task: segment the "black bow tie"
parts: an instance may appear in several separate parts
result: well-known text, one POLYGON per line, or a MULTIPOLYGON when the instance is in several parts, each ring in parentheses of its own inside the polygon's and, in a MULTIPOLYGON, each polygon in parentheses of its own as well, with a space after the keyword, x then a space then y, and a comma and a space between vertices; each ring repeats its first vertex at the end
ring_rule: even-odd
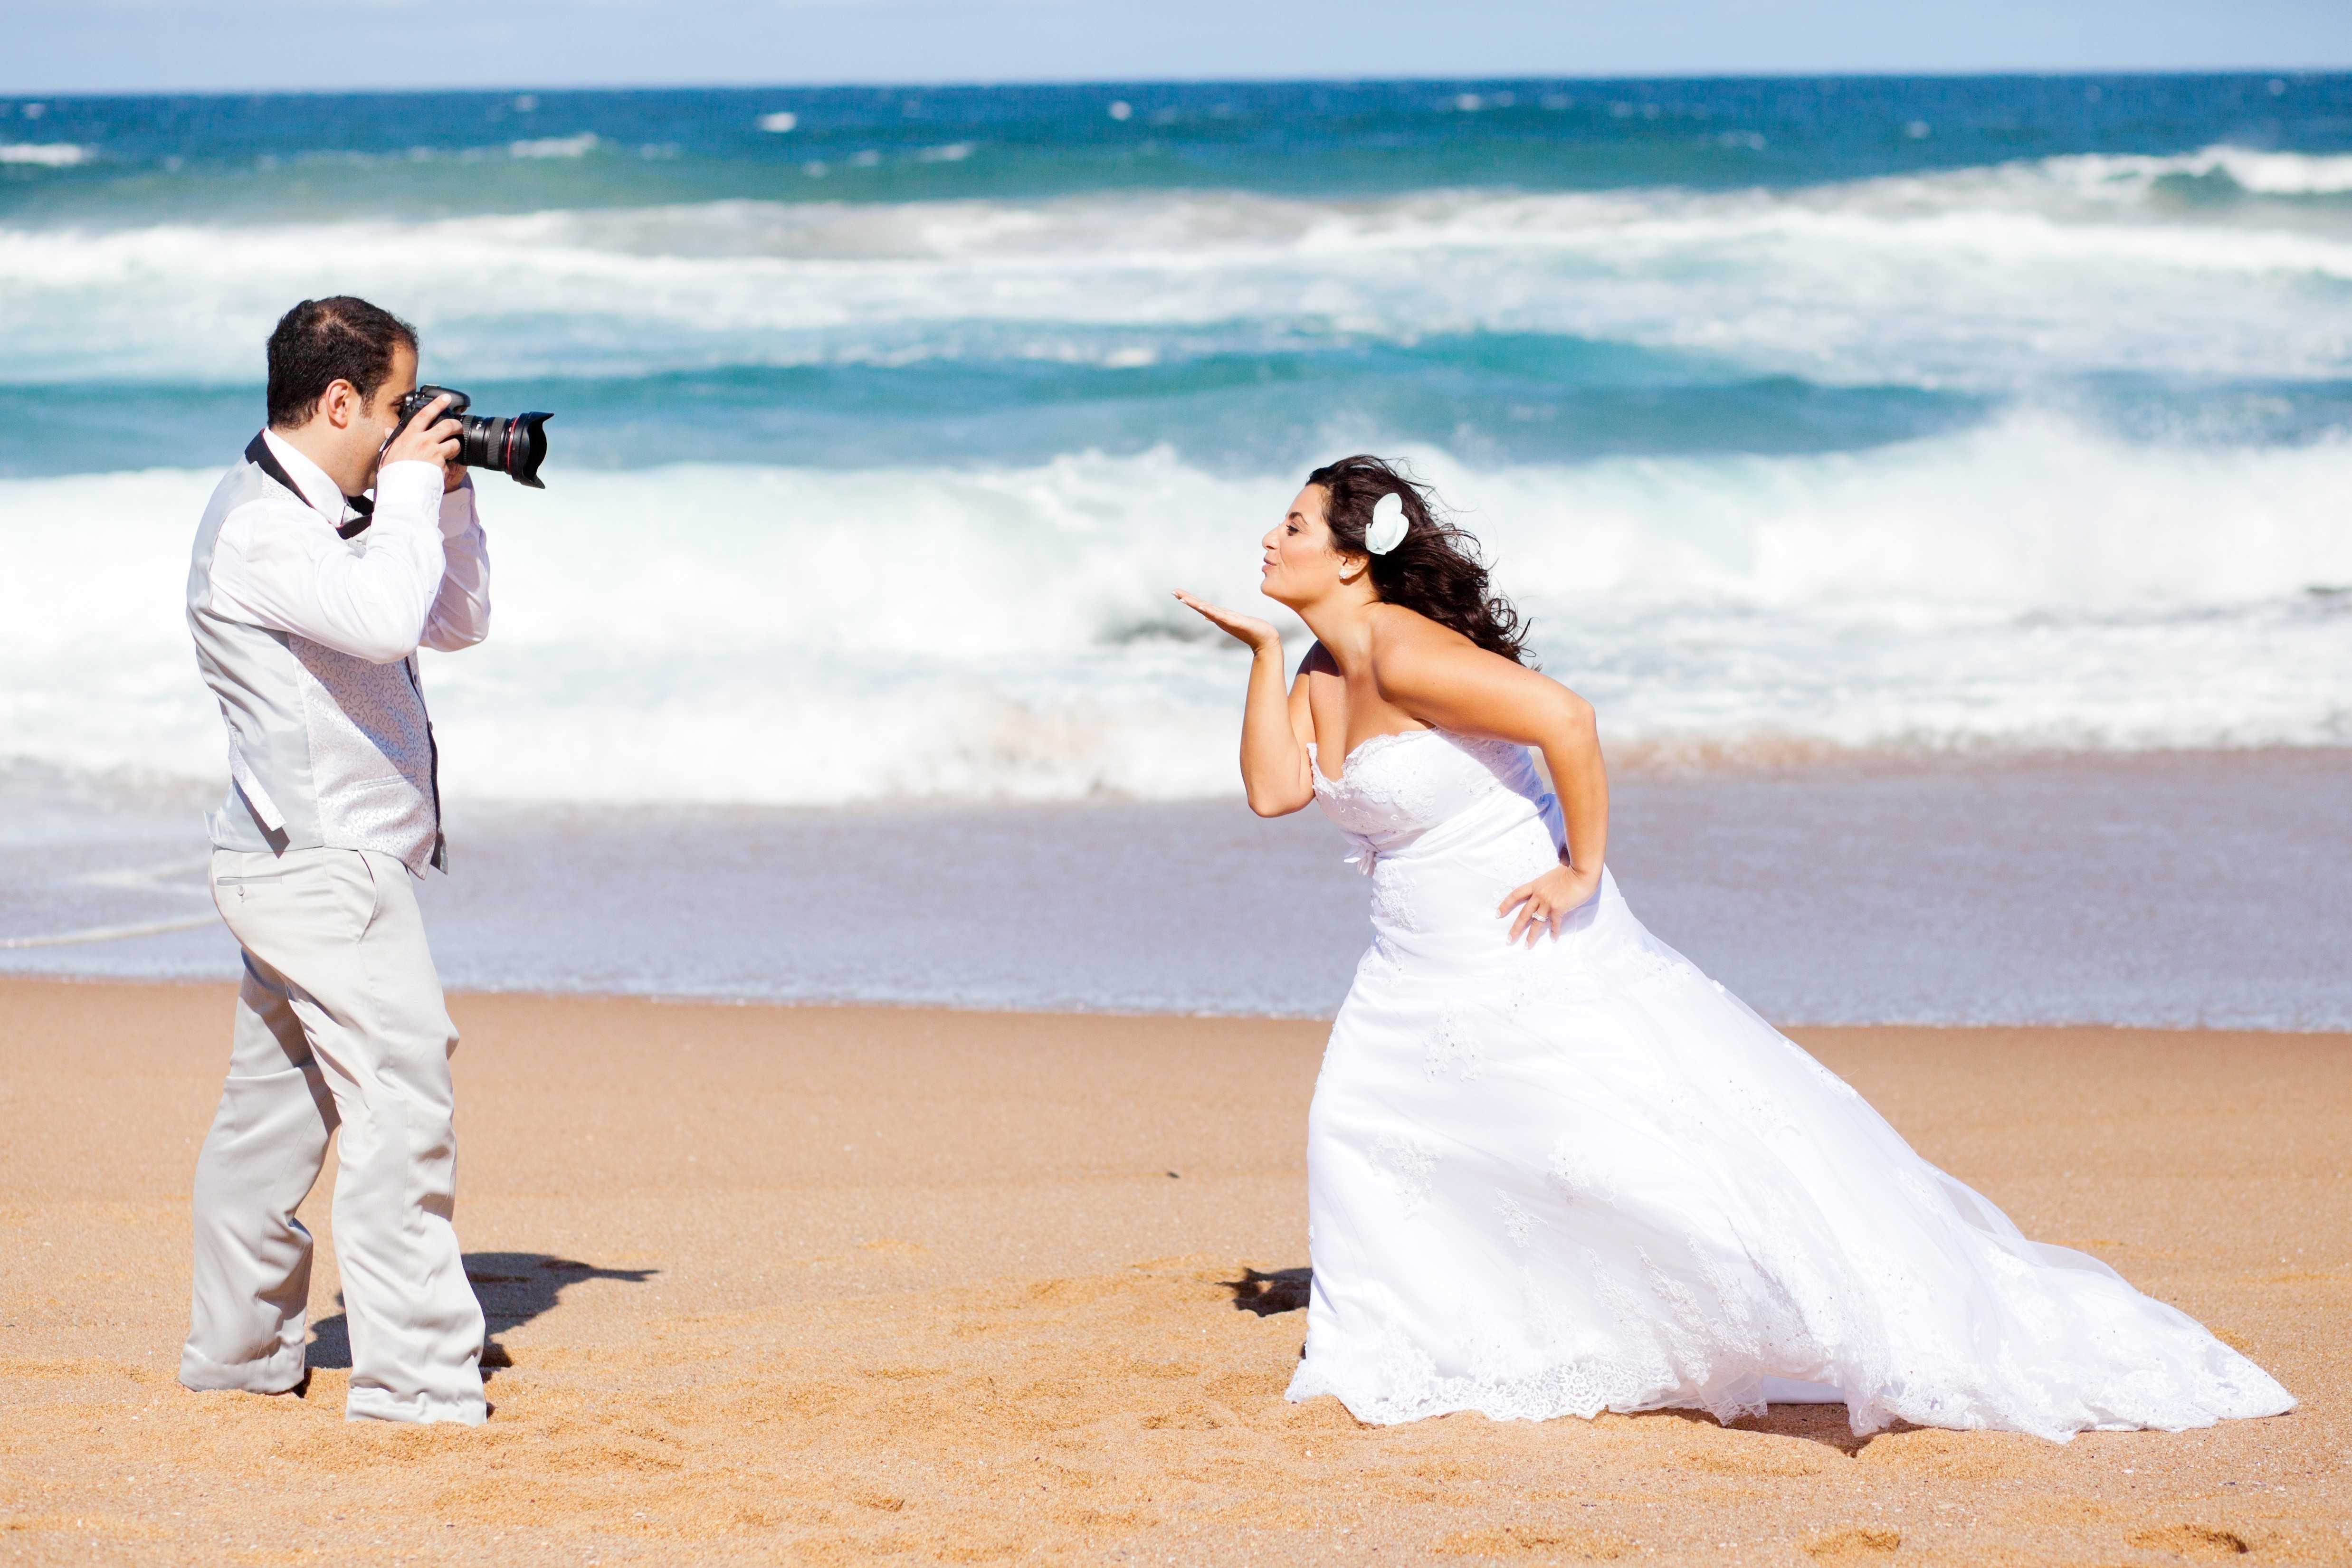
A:
MULTIPOLYGON (((243 453, 246 460, 257 465, 272 479, 306 504, 315 506, 287 472, 268 447, 265 434, 257 434, 243 453)), ((345 539, 352 538, 370 526, 374 504, 371 497, 343 497, 347 507, 356 516, 337 525, 338 536, 345 539)))

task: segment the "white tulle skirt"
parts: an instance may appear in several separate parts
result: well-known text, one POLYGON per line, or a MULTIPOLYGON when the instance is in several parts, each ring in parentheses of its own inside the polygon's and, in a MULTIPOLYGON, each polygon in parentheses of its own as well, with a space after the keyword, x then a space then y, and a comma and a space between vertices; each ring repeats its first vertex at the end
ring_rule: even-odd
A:
MULTIPOLYGON (((2084 1429, 2181 1428, 2288 1410, 2295 1402, 2278 1383, 2180 1312, 2144 1296, 2094 1257, 2028 1239, 1987 1199, 1923 1160, 1854 1091, 1644 930, 1607 879, 1562 940, 1511 950, 1464 904, 1452 937, 1375 945, 1335 1023, 1309 1118, 1309 1192, 1313 1281, 1307 1348, 1289 1397, 1334 1394, 1361 1420, 1391 1424, 1457 1410, 1527 1418, 1690 1406, 1726 1420, 1782 1398, 1843 1400, 1857 1434, 1895 1423, 2021 1431, 2061 1441, 2084 1429)), ((1437 867, 1381 864, 1381 875, 1424 876, 1437 867)), ((1493 875, 1467 879, 1485 900, 1493 875)))

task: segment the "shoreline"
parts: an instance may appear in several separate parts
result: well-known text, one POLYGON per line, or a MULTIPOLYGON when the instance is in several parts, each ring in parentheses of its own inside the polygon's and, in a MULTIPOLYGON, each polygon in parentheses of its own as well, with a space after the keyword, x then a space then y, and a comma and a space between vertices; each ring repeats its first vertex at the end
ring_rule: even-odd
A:
POLYGON ((1727 1428, 1678 1413, 1519 1424, 1454 1416, 1393 1428, 1360 1427, 1333 1402, 1282 1399, 1304 1327, 1304 1132, 1322 1023, 456 993, 461 1152, 457 1225, 489 1322, 491 1423, 476 1431, 350 1427, 340 1418, 348 1367, 324 1180, 302 1210, 322 1239, 312 1291, 313 1375, 301 1396, 189 1396, 173 1380, 185 1308, 186 1180, 226 1060, 229 986, 0 979, 0 1559, 153 1563, 338 1560, 359 1549, 428 1562, 1228 1561, 1248 1552, 1475 1561, 2047 1563, 2220 1554, 2313 1563, 2350 1559, 2352 1384, 2337 1330, 2352 1301, 2352 1036, 2098 1029, 1792 1029, 1930 1157, 1993 1198, 2031 1235, 2086 1249, 2249 1352, 2303 1401, 2290 1416, 2182 1433, 2085 1434, 2063 1447, 2011 1435, 1904 1429, 1856 1439, 1835 1407, 1786 1406, 1727 1428))
MULTIPOLYGON (((2352 766, 2352 741, 2249 745, 2089 747, 1985 746, 1964 747, 1852 747, 1800 737, 1755 736, 1725 741, 1683 738, 1607 741, 1612 779, 1638 782, 2073 770, 2316 762, 2352 766)), ((1039 812, 1164 806, 1245 805, 1238 785, 1227 791, 1163 796, 1105 790, 1066 797, 878 795, 814 802, 477 794, 451 797, 451 811, 561 813, 644 812, 683 815, 908 816, 1039 812)), ((0 755, 0 788, 76 789, 136 807, 204 812, 217 806, 226 788, 226 776, 173 772, 131 763, 89 768, 28 754, 0 755)))
MULTIPOLYGON (((1298 1026, 1328 1030, 1336 1013, 1323 1014, 1062 1007, 1010 1007, 919 1000, 703 995, 698 994, 445 987, 444 995, 453 1009, 473 1000, 768 1010, 789 1015, 838 1015, 864 1012, 952 1018, 1122 1021, 1161 1020, 1179 1023, 1298 1026)), ((1900 1020, 1825 1023, 1786 1023, 1767 1018, 1769 1026, 1792 1038, 1859 1036, 1899 1032, 1967 1036, 2027 1033, 2071 1036, 2101 1034, 2195 1039, 2246 1035, 2352 1043, 2352 1029, 2310 1029, 2221 1024, 2156 1026, 2108 1021, 1926 1023, 1900 1020)), ((234 997, 235 983, 202 977, 49 973, 26 970, 0 973, 0 999, 13 984, 90 988, 122 988, 215 992, 234 997)))
MULTIPOLYGON (((1769 1019, 1795 1021, 2351 1030, 2352 873, 2352 751, 2007 765, 1620 779, 1612 803, 1611 863, 1634 912, 1652 930, 1769 1019)), ((453 989, 1242 1017, 1325 1017, 1337 1009, 1369 937, 1363 880, 1341 862, 1345 842, 1315 811, 1267 821, 1229 800, 886 810, 499 808, 457 800, 450 810, 453 875, 430 877, 418 891, 444 979, 453 989)), ((211 919, 202 831, 191 815, 49 800, 37 790, 12 800, 12 831, 0 834, 0 940, 193 918, 190 929, 128 941, 0 951, 0 973, 227 978, 237 973, 235 945, 211 919)))

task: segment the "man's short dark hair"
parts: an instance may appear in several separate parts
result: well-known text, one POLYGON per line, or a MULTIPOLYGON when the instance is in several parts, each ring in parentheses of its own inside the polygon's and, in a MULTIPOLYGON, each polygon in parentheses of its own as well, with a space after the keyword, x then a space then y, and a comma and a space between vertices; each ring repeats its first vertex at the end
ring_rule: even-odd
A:
POLYGON ((414 352, 417 345, 416 332, 408 323, 376 306, 354 297, 340 296, 302 301, 280 318, 268 343, 268 419, 272 427, 290 428, 306 423, 330 386, 337 380, 348 381, 364 399, 372 399, 390 375, 396 349, 404 345, 414 352))

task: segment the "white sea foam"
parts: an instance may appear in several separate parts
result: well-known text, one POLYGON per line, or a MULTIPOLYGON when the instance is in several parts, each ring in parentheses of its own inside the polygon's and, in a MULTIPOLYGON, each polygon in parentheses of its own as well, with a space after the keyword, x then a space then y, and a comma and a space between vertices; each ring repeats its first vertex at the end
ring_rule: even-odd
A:
MULTIPOLYGON (((2053 160, 1789 193, 1545 194, 1451 191, 1356 202, 1192 191, 1031 202, 709 205, 305 227, 0 228, 0 381, 248 381, 254 347, 289 298, 345 288, 392 303, 423 325, 436 362, 482 376, 990 356, 1141 367, 1213 345, 1533 330, 1646 346, 1822 382, 1990 390, 2020 410, 1967 434, 1822 457, 1632 459, 1572 466, 1466 466, 1440 451, 1416 454, 1500 559, 1501 584, 1534 612, 1547 664, 1601 701, 1619 755, 1763 757, 1811 750, 2220 746, 2352 742, 2352 596, 2307 593, 2352 584, 2352 448, 2340 441, 2255 449, 2130 446, 2035 410, 2047 380, 2120 369, 2168 377, 2322 378, 2352 374, 2352 219, 2324 202, 2231 204, 2222 218, 2162 198, 2167 175, 2223 170, 2244 189, 2326 195, 2334 164, 2222 149, 2183 160, 2053 160)), ((770 800, 1184 795, 1227 790, 1238 664, 1164 599, 1177 583, 1249 601, 1254 540, 1298 476, 1234 476, 1160 452, 971 470, 706 467, 565 476, 545 497, 488 486, 499 564, 499 633, 480 652, 430 662, 455 789, 521 797, 770 800)), ((0 747, 79 767, 215 772, 218 722, 191 676, 176 605, 205 476, 157 474, 0 483, 0 573, 38 585, 56 613, 0 625, 0 747), (93 538, 123 565, 101 583, 86 570, 93 538)))
MULTIPOLYGON (((543 496, 491 482, 483 492, 498 566, 498 632, 481 650, 425 662, 453 790, 524 798, 828 802, 890 798, 1070 799, 1103 792, 1168 798, 1229 792, 1242 660, 1167 601, 1173 585, 1255 603, 1255 541, 1297 479, 1209 475, 1162 451, 1125 459, 1077 455, 1026 469, 832 472, 716 466, 572 476, 543 496)), ((1962 436, 1828 458, 1617 461, 1574 467, 1468 468, 1434 451, 1415 455, 1497 558, 1499 583, 1533 612, 1547 667, 1595 697, 1620 757, 1767 758, 1832 748, 1925 751, 2352 744, 2352 595, 2307 592, 2352 583, 2352 532, 2340 525, 2352 446, 2207 453, 2126 447, 2044 418, 2024 416, 1962 436)), ((50 613, 0 622, 0 728, 12 752, 81 768, 217 773, 219 720, 191 671, 179 611, 187 542, 211 476, 161 473, 0 482, 0 572, 41 586, 50 613), (86 570, 100 546, 116 570, 86 570)))
POLYGON ((2305 196, 2352 193, 2352 154, 2307 154, 2216 145, 2193 153, 2162 156, 2093 154, 2050 159, 2040 166, 2056 178, 2077 182, 2086 189, 2137 199, 2158 180, 2171 174, 2201 177, 2222 173, 2243 191, 2272 196, 2305 196))
POLYGON ((35 165, 54 168, 73 167, 90 161, 92 154, 89 149, 78 144, 58 142, 55 143, 0 143, 0 164, 35 165))
POLYGON ((1221 193, 1098 195, 1054 201, 821 204, 751 203, 284 228, 0 229, 0 289, 13 305, 0 381, 247 378, 254 342, 289 297, 346 287, 394 302, 478 373, 551 374, 832 360, 959 353, 959 328, 984 328, 978 351, 1001 355, 1008 329, 1030 334, 1045 355, 1136 352, 1105 332, 1346 335, 1392 340, 1473 330, 1563 333, 1701 353, 1815 381, 2010 390, 2051 377, 2107 371, 2248 378, 2343 375, 2352 357, 2352 215, 2179 221, 2165 208, 2085 196, 2115 182, 2077 160, 1785 193, 1543 194, 1453 191, 1352 203, 1221 193))
POLYGON ((600 139, 594 132, 581 132, 570 136, 518 140, 509 143, 509 152, 513 157, 526 159, 552 159, 583 157, 600 144, 600 139))

